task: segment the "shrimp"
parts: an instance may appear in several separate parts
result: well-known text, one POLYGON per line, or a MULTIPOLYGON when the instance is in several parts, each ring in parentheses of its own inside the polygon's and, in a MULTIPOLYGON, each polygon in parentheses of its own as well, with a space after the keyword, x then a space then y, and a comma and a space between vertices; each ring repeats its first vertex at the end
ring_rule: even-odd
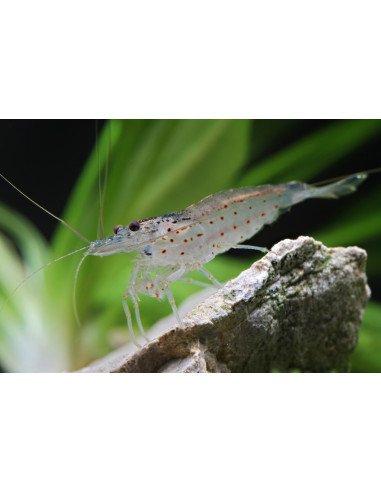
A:
POLYGON ((135 316, 141 335, 147 340, 140 317, 139 308, 139 293, 159 299, 167 298, 180 327, 185 327, 176 307, 170 284, 181 279, 187 274, 193 271, 198 271, 219 288, 223 287, 204 266, 217 255, 232 249, 252 249, 267 252, 265 248, 240 244, 260 231, 264 225, 274 222, 280 214, 288 210, 294 205, 310 198, 334 199, 353 192, 367 177, 367 173, 359 173, 338 180, 325 186, 316 186, 294 181, 277 185, 266 185, 225 190, 209 196, 181 211, 146 219, 131 222, 126 226, 119 225, 114 228, 114 235, 91 242, 81 261, 80 266, 86 255, 103 256, 137 251, 138 256, 126 290, 123 295, 123 305, 130 335, 135 345, 140 346, 134 335, 127 299, 131 299, 135 312, 135 316))

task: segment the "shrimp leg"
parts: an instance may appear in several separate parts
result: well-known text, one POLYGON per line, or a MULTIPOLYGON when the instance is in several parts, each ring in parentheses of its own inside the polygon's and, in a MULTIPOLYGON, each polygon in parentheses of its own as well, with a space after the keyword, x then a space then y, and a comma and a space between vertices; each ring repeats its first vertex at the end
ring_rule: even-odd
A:
POLYGON ((185 283, 189 283, 195 285, 200 286, 205 288, 210 287, 210 284, 204 283, 206 282, 202 282, 192 279, 194 278, 183 278, 185 279, 180 279, 178 280, 185 283))
MULTIPOLYGON (((224 285, 219 282, 211 273, 202 266, 201 265, 197 267, 197 270, 209 279, 217 288, 218 289, 223 289, 224 287, 224 285)), ((228 292, 226 292, 226 293, 231 300, 234 300, 234 297, 228 292)))
POLYGON ((266 254, 270 252, 267 248, 255 246, 247 245, 235 244, 231 247, 234 249, 244 249, 253 250, 257 250, 266 254))
POLYGON ((218 289, 222 289, 223 287, 223 285, 207 270, 202 266, 201 265, 197 267, 197 270, 210 280, 218 289))
POLYGON ((169 286, 169 284, 179 279, 184 275, 186 269, 186 265, 181 265, 179 269, 172 273, 165 279, 161 283, 167 298, 175 315, 179 325, 184 330, 184 324, 180 317, 179 313, 177 309, 173 294, 169 286))
POLYGON ((169 284, 177 280, 183 276, 186 270, 186 265, 180 265, 176 267, 172 267, 152 278, 148 275, 142 264, 137 264, 134 269, 128 287, 128 296, 130 297, 134 307, 136 320, 141 334, 148 342, 149 340, 145 334, 143 326, 141 321, 138 303, 139 302, 138 293, 142 292, 153 297, 162 298, 164 294, 168 300, 180 326, 184 329, 184 325, 179 315, 172 292, 169 286, 169 284), (144 291, 140 290, 144 288, 146 289, 144 291))
POLYGON ((181 265, 179 269, 170 274, 163 282, 165 285, 176 281, 180 279, 184 274, 186 270, 186 266, 185 265, 181 265))
MULTIPOLYGON (((147 337, 144 331, 141 320, 140 315, 139 307, 138 305, 139 299, 135 291, 134 286, 137 275, 139 271, 139 264, 136 264, 132 272, 130 281, 128 287, 128 296, 130 297, 134 307, 135 315, 139 330, 144 339, 148 342, 151 341, 147 337)), ((134 338, 132 337, 135 344, 134 338)))
POLYGON ((163 285, 164 291, 173 311, 180 327, 180 328, 185 329, 184 323, 180 317, 179 313, 177 309, 173 294, 168 284, 167 286, 163 285))
POLYGON ((130 336, 134 344, 139 348, 141 348, 141 346, 137 341, 134 334, 132 325, 131 316, 130 310, 129 310, 127 302, 127 297, 129 296, 127 292, 124 292, 122 300, 124 310, 127 321, 130 336))
POLYGON ((139 308, 138 303, 138 298, 133 288, 131 286, 128 291, 128 292, 133 304, 135 313, 135 317, 138 325, 139 330, 144 339, 148 342, 150 342, 149 338, 146 335, 141 321, 139 308))

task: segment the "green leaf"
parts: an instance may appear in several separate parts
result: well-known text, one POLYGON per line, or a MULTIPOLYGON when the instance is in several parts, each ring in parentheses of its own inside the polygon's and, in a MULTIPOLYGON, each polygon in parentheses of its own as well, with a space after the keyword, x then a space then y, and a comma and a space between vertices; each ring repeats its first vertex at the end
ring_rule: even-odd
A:
POLYGON ((351 358, 351 368, 352 372, 381 372, 381 303, 370 301, 365 311, 363 322, 360 330, 359 343, 354 353, 351 358))
POLYGON ((313 133, 263 160, 250 169, 240 181, 238 186, 251 186, 266 183, 275 182, 279 183, 291 180, 310 181, 317 173, 322 171, 353 151, 380 133, 381 125, 381 120, 346 120, 333 123, 327 127, 313 133))

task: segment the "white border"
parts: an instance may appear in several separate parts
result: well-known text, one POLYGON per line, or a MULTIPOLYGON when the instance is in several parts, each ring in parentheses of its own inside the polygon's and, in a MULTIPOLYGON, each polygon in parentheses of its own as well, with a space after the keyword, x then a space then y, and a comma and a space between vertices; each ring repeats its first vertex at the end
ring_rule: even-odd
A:
POLYGON ((271 0, 267 2, 251 0, 220 1, 198 0, 180 2, 171 0, 135 2, 110 0, 106 3, 99 1, 68 0, 64 2, 14 0, 0 7, 1 80, 0 113, 2 117, 173 118, 213 117, 224 118, 295 118, 380 117, 379 2, 368 0, 362 2, 327 0, 316 2, 271 0))

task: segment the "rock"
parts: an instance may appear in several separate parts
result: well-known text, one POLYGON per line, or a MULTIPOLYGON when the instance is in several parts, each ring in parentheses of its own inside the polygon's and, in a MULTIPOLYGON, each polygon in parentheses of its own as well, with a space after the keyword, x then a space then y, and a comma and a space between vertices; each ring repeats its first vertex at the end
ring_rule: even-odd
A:
POLYGON ((184 319, 185 329, 167 325, 156 339, 139 349, 130 344, 85 368, 80 372, 265 372, 273 370, 291 370, 312 371, 349 370, 349 357, 358 342, 358 334, 364 310, 370 293, 365 274, 366 252, 358 247, 339 248, 327 248, 321 243, 309 237, 300 237, 295 240, 284 240, 275 245, 268 254, 188 313, 184 319))

